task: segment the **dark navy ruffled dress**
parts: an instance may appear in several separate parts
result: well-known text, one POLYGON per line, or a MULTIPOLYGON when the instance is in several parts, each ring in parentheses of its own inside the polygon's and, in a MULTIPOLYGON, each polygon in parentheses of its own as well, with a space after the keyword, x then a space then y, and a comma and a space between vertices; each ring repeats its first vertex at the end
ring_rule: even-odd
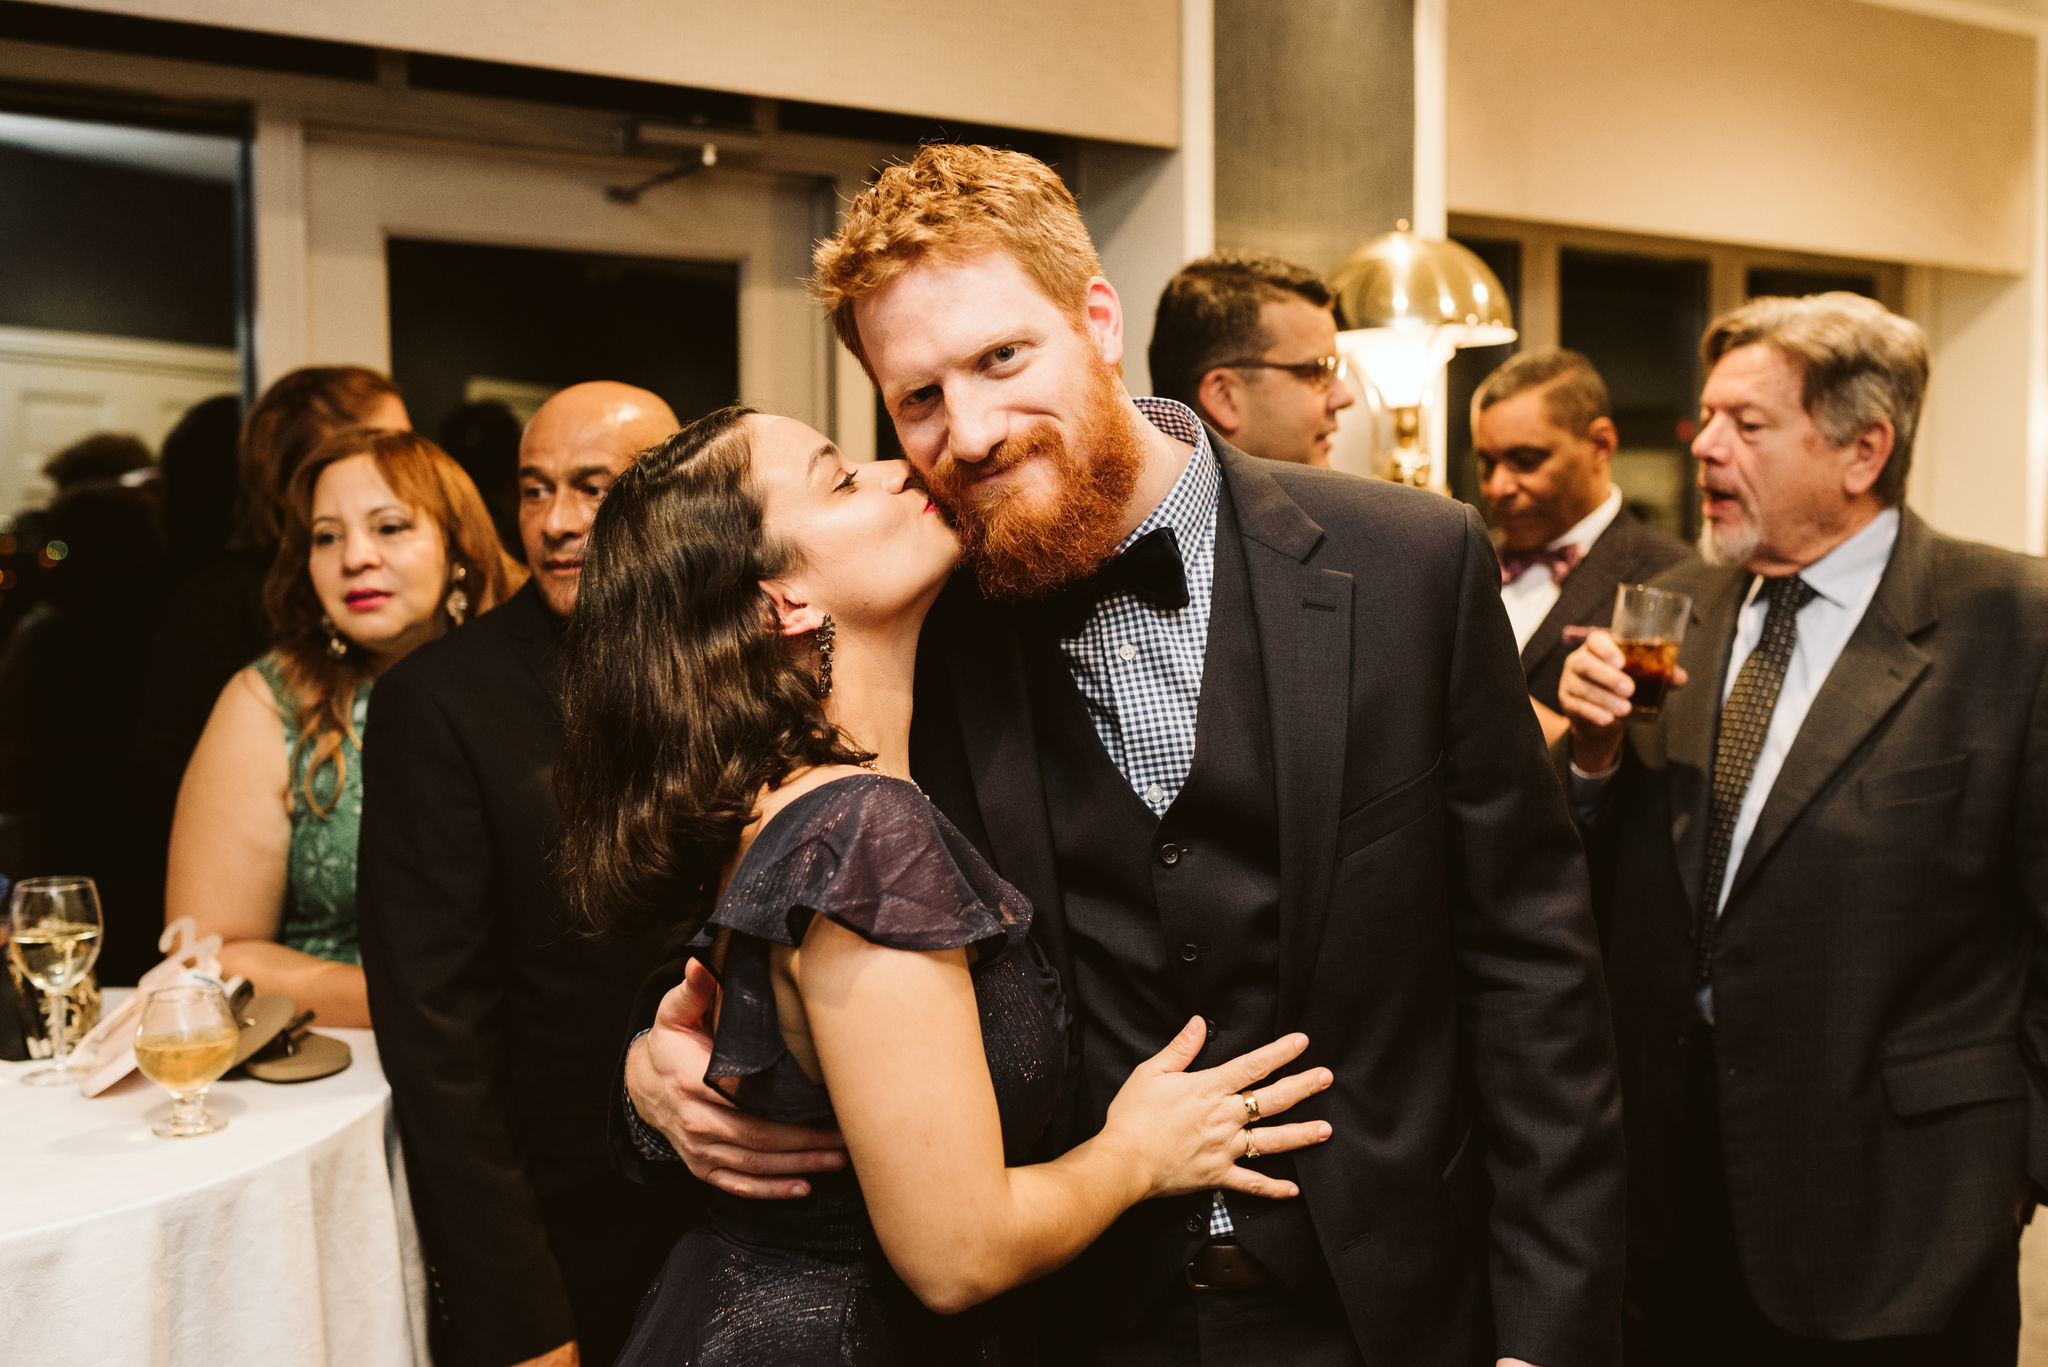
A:
MULTIPOLYGON (((769 969, 771 945, 799 946, 814 916, 823 915, 880 946, 921 951, 971 947, 970 969, 1009 1164, 1023 1163, 1056 1108, 1064 1081, 1068 1018, 1057 976, 1028 937, 1031 906, 914 787, 884 775, 860 775, 830 782, 792 801, 764 825, 709 921, 727 932, 717 1033, 708 1078, 724 1084, 739 1108, 763 1118, 817 1126, 836 1124, 827 1090, 804 1073, 780 1033, 769 969)), ((811 1196, 797 1201, 753 1201, 712 1192, 709 1223, 680 1239, 645 1299, 619 1367, 894 1367, 898 1364, 993 1364, 1005 1361, 1004 1313, 995 1306, 949 1318, 927 1312, 895 1276, 878 1244, 853 1172, 813 1178, 811 1196)))

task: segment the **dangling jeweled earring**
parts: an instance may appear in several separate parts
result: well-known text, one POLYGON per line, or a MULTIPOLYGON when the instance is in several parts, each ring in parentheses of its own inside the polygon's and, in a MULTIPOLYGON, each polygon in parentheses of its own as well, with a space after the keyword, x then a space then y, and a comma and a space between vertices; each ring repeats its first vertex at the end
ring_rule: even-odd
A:
POLYGON ((469 598, 462 585, 466 577, 466 567, 459 563, 454 566, 451 576, 453 585, 445 601, 445 608, 454 625, 460 627, 464 622, 470 606, 469 598))
POLYGON ((330 615, 323 614, 320 619, 321 629, 329 636, 326 651, 330 658, 338 660, 347 656, 348 644, 339 633, 330 615))
POLYGON ((836 631, 833 619, 829 613, 824 615, 816 633, 816 646, 819 657, 818 694, 821 700, 830 696, 833 687, 832 670, 836 631))

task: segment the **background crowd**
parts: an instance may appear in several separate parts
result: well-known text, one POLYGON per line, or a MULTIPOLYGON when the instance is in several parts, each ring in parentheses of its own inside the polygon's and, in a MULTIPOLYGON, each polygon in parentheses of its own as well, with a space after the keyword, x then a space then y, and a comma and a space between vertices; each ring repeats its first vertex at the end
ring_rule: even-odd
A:
MULTIPOLYGON (((2036 563, 1938 537, 1902 505, 1928 360, 1917 332, 1873 303, 1762 300, 1710 330, 1698 456, 1708 500, 1707 563, 1633 514, 1609 474, 1618 439, 1605 384, 1581 354, 1529 348, 1488 376, 1471 402, 1472 451, 1525 690, 1586 836, 1616 1012, 1633 1186, 1629 1360, 2009 1361, 2017 1330, 2016 1237, 2048 1168, 2036 1159, 2040 1060, 2025 956, 2042 901, 2036 782, 2044 580, 2036 563), (1684 705, 1621 743, 1630 692, 1601 637, 1619 585, 1664 577, 1698 602, 1684 705), (1791 908, 1820 903, 1832 914, 1818 929, 1784 931, 1791 908), (1645 894, 1674 901, 1652 935, 1636 909, 1645 894)), ((702 1214, 693 1184, 634 1185, 614 1161, 620 1051, 661 945, 653 936, 586 937, 551 877, 563 642, 594 518, 614 480, 691 419, 646 390, 597 378, 554 394, 522 427, 503 407, 468 405, 426 440, 388 377, 352 366, 292 371, 241 413, 228 396, 194 407, 153 455, 134 439, 100 433, 51 457, 49 506, 14 514, 0 534, 0 715, 36 721, 0 730, 0 855, 9 865, 86 872, 106 890, 105 980, 132 982, 167 916, 223 935, 222 965, 340 1025, 374 1025, 393 1094, 433 1288, 436 1356, 453 1363, 610 1362, 676 1233, 702 1214)), ((1326 467, 1337 415, 1356 399, 1321 279, 1267 256, 1191 261, 1159 298, 1148 358, 1158 397, 1184 403, 1235 456, 1326 467)))

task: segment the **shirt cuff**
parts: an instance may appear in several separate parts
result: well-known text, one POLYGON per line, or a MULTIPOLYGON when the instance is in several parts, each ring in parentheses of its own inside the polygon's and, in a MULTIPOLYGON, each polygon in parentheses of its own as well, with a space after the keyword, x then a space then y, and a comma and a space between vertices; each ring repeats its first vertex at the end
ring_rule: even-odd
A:
MULTIPOLYGON (((679 1154, 661 1133, 642 1119, 634 1106, 629 1089, 622 1083, 622 1099, 629 1132, 635 1147, 641 1155, 651 1161, 681 1162, 679 1154)), ((650 1031, 642 1030, 629 1041, 628 1050, 650 1031)))
POLYGON ((1568 795, 1573 814, 1581 826, 1591 826, 1597 822, 1605 790, 1622 765, 1618 756, 1615 763, 1601 772, 1589 773, 1573 762, 1569 762, 1569 776, 1568 795))

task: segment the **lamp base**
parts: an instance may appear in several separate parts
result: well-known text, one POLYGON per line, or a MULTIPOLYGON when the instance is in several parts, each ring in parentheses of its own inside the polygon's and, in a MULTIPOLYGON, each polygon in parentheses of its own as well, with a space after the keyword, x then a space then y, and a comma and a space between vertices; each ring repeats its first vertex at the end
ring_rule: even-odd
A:
POLYGON ((1421 445, 1421 407, 1417 405, 1399 407, 1392 410, 1395 444, 1390 456, 1387 477, 1393 482, 1414 487, 1431 487, 1432 463, 1429 452, 1421 445))

